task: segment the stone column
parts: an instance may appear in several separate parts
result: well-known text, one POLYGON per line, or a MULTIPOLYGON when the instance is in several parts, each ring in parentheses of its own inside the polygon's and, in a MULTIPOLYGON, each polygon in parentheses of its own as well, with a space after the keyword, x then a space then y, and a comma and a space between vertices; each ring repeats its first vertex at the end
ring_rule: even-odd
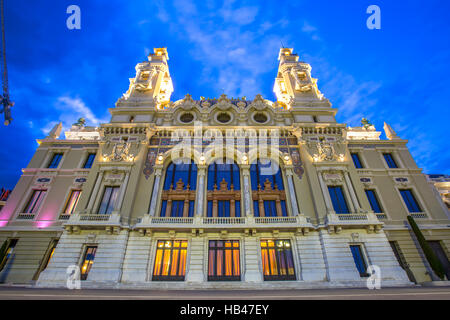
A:
POLYGON ((124 180, 121 187, 119 196, 117 200, 117 203, 115 207, 115 211, 120 211, 123 201, 129 180, 130 172, 127 172, 125 176, 124 180))
POLYGON ((346 199, 350 200, 351 201, 347 201, 349 208, 349 209, 351 213, 355 213, 356 211, 355 212, 354 202, 352 198, 350 193, 349 188, 346 182, 344 182, 343 187, 344 194, 346 199))
POLYGON ((241 165, 243 178, 244 186, 244 212, 245 216, 250 216, 252 215, 251 210, 251 206, 250 204, 251 198, 250 177, 249 165, 241 165))
POLYGON ((204 253, 204 237, 193 237, 191 241, 190 248, 190 260, 188 264, 188 268, 186 276, 186 282, 205 282, 203 268, 203 263, 207 260, 206 253, 204 253))
POLYGON ((103 171, 100 171, 93 189, 91 195, 91 197, 88 204, 87 210, 90 214, 90 212, 94 204, 95 200, 97 196, 98 190, 102 181, 104 173, 103 171))
POLYGON ((245 259, 244 257, 245 264, 245 268, 244 281, 247 282, 263 282, 262 274, 262 270, 260 271, 259 263, 258 250, 259 243, 255 237, 248 236, 244 238, 245 259))
POLYGON ((327 210, 327 213, 330 213, 334 211, 334 209, 332 205, 329 193, 324 181, 323 178, 322 172, 319 171, 318 174, 319 182, 321 187, 325 202, 327 210))
POLYGON ((361 210, 358 200, 349 176, 348 172, 344 172, 344 175, 347 186, 349 190, 352 201, 353 201, 356 212, 360 212, 361 210))
POLYGON ((286 169, 286 174, 290 196, 291 204, 292 208, 293 216, 295 216, 299 215, 299 211, 298 206, 297 199, 296 195, 293 180, 293 176, 292 178, 293 173, 291 169, 286 169))
POLYGON ((197 182, 198 180, 197 187, 197 201, 196 199, 197 204, 197 208, 196 215, 199 216, 203 216, 203 212, 204 198, 205 192, 204 183, 206 172, 206 165, 200 165, 198 166, 197 177, 197 182))
POLYGON ((159 168, 155 170, 155 178, 153 187, 152 196, 149 209, 149 213, 148 211, 149 216, 154 216, 155 214, 156 207, 158 194, 159 190, 160 180, 161 180, 162 170, 163 169, 159 168))

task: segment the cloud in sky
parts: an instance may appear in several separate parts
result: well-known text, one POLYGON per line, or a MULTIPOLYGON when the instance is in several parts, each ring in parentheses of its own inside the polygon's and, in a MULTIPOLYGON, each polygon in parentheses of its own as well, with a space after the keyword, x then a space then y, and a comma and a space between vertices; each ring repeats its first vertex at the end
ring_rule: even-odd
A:
POLYGON ((366 8, 356 1, 336 2, 299 1, 291 2, 242 0, 166 1, 77 0, 82 12, 82 30, 69 31, 65 24, 67 3, 50 1, 28 2, 25 7, 20 1, 6 1, 7 48, 11 95, 16 104, 13 110, 13 123, 8 127, 0 127, 0 134, 11 139, 0 152, 0 185, 13 187, 36 148, 35 139, 41 138, 60 120, 66 129, 80 117, 86 117, 89 126, 109 120, 108 110, 128 88, 128 78, 135 75, 134 65, 144 60, 153 47, 168 47, 170 59, 169 65, 175 88, 172 100, 180 99, 188 92, 195 97, 218 97, 223 91, 230 96, 247 96, 250 100, 258 93, 274 101, 273 84, 278 64, 277 57, 280 46, 293 48, 302 60, 311 64, 313 77, 318 78, 319 88, 338 110, 337 120, 356 127, 363 116, 369 118, 380 131, 385 120, 404 138, 410 140, 408 145, 419 165, 427 171, 450 173, 450 152, 447 147, 447 124, 450 114, 446 98, 450 93, 450 64, 450 44, 445 41, 450 23, 446 14, 450 6, 431 0, 426 3, 416 0, 410 1, 406 7, 393 1, 380 0, 383 14, 382 30, 370 31, 365 26, 366 8), (11 161, 11 154, 19 154, 17 161, 11 161))

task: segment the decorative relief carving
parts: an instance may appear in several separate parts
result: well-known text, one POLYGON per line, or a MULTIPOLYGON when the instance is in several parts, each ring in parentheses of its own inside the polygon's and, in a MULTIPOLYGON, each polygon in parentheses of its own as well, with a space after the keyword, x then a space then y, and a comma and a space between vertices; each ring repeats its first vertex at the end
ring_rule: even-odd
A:
POLYGON ((39 177, 34 181, 34 185, 40 186, 41 187, 45 187, 51 184, 52 180, 52 178, 50 177, 39 177))
POLYGON ((111 172, 106 174, 104 180, 110 182, 120 182, 122 181, 124 177, 123 173, 111 172))
POLYGON ((395 184, 403 186, 406 186, 410 184, 410 180, 406 177, 395 177, 394 180, 395 184))
POLYGON ((144 175, 147 180, 154 171, 153 167, 155 164, 157 156, 157 149, 149 149, 145 163, 145 165, 143 171, 144 175))
POLYGON ((335 151, 334 146, 331 142, 327 142, 323 136, 317 144, 317 149, 319 153, 319 159, 323 161, 323 160, 328 161, 335 160, 333 159, 337 156, 335 151))
POLYGON ((298 150, 290 148, 290 152, 293 168, 294 173, 295 173, 301 180, 304 173, 304 169, 302 163, 298 150))
POLYGON ((362 177, 361 179, 360 177, 360 181, 366 186, 369 186, 373 184, 373 180, 371 178, 367 177, 362 177))
POLYGON ((330 171, 326 172, 323 172, 323 176, 324 180, 328 182, 335 183, 342 182, 343 178, 341 173, 336 171, 330 171))
MULTIPOLYGON (((132 162, 137 154, 139 150, 139 142, 135 139, 124 139, 120 141, 114 143, 108 142, 105 145, 103 157, 107 161, 119 162, 123 161, 132 162), (133 140, 136 141, 129 142, 133 140)), ((117 137, 114 139, 117 140, 117 137)))

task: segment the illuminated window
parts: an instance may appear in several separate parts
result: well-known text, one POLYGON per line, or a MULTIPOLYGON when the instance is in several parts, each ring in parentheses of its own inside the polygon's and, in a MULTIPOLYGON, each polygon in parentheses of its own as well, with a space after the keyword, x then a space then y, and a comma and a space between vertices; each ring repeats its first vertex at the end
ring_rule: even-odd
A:
POLYGON ((328 186, 328 188, 331 199, 333 206, 334 209, 337 214, 345 214, 349 213, 349 210, 344 196, 343 191, 341 186, 328 186))
POLYGON ((40 273, 46 269, 52 258, 56 248, 58 241, 58 239, 53 239, 50 243, 50 244, 47 250, 44 255, 43 259, 41 261, 40 265, 38 269, 33 277, 33 280, 38 280, 40 273))
POLYGON ((7 263, 8 259, 9 260, 13 253, 15 247, 18 241, 18 239, 10 239, 4 256, 3 259, 0 264, 0 271, 2 270, 7 263))
POLYGON ((33 214, 37 212, 39 209, 41 205, 46 194, 46 190, 33 190, 33 193, 24 210, 23 213, 33 214))
POLYGON ((83 168, 92 168, 93 163, 95 159, 96 154, 94 153, 89 153, 87 157, 85 162, 83 166, 83 168))
POLYGON ((180 240, 158 240, 157 245, 157 249, 155 258, 155 262, 152 280, 155 281, 184 281, 186 265, 187 247, 189 242, 180 240))
POLYGON ((166 174, 161 199, 162 197, 162 201, 160 215, 162 217, 193 217, 196 192, 197 166, 189 159, 185 159, 178 164, 174 163, 170 163, 166 170, 166 174))
POLYGON ((115 207, 119 191, 120 188, 117 186, 113 186, 115 187, 107 186, 109 187, 105 187, 105 188, 100 206, 98 212, 98 214, 111 214, 115 207))
POLYGON ((76 206, 78 202, 79 198, 81 194, 81 190, 72 190, 68 199, 66 205, 64 209, 63 214, 69 215, 73 213, 76 206))
POLYGON ((209 243, 208 270, 208 281, 240 281, 240 263, 239 240, 210 240, 209 243))
POLYGON ((208 168, 207 193, 207 217, 241 217, 240 199, 241 195, 240 190, 240 173, 238 165, 233 161, 227 161, 224 160, 211 163, 208 168))
POLYGON ((369 201, 370 205, 372 209, 375 213, 382 213, 382 210, 375 192, 375 190, 365 190, 365 192, 369 201))
POLYGON ((277 163, 267 159, 262 159, 257 161, 250 166, 250 171, 252 192, 252 196, 254 207, 254 215, 257 217, 264 217, 287 216, 286 201, 286 196, 282 176, 281 169, 277 163))
POLYGON ((57 168, 63 156, 63 153, 55 153, 52 158, 47 168, 57 168))
POLYGON ((58 241, 56 238, 54 241, 53 239, 50 245, 50 249, 48 252, 48 253, 47 257, 45 257, 43 265, 43 269, 41 270, 45 270, 47 267, 52 258, 55 251, 56 247, 58 243, 58 241))
POLYGON ((350 247, 353 257, 356 266, 361 277, 368 277, 367 270, 367 264, 364 257, 362 250, 361 245, 350 245, 350 247))
POLYGON ((294 264, 290 240, 261 240, 261 250, 264 280, 269 281, 296 280, 294 264))
POLYGON ((86 280, 88 276, 89 272, 92 267, 97 249, 97 246, 87 246, 85 252, 82 262, 81 269, 81 275, 80 279, 82 280, 86 280))
POLYGON ((351 153, 351 156, 353 160, 355 167, 356 168, 363 168, 363 167, 358 154, 356 153, 351 153))
POLYGON ((397 164, 394 159, 394 158, 391 153, 383 153, 384 158, 389 168, 398 168, 397 164))
POLYGON ((412 190, 408 189, 403 189, 405 190, 400 190, 401 195, 408 209, 408 211, 413 213, 416 212, 422 212, 422 211, 416 199, 413 194, 412 190))

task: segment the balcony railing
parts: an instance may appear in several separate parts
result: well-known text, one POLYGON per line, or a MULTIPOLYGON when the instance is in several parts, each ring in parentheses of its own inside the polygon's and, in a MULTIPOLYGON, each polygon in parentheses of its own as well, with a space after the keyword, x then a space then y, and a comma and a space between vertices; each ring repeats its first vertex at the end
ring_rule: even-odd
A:
POLYGON ((277 228, 313 228, 308 217, 307 219, 304 215, 292 217, 213 217, 152 217, 147 215, 137 221, 134 227, 147 229, 148 228, 213 228, 266 228, 272 225, 277 226, 277 228))
POLYGON ((16 220, 33 220, 35 216, 35 215, 33 212, 32 214, 28 213, 19 213, 16 218, 16 220))
POLYGON ((109 221, 111 217, 111 215, 107 214, 89 214, 85 215, 79 215, 79 220, 82 221, 109 221))
POLYGON ((207 225, 216 224, 220 225, 225 224, 233 224, 231 225, 238 224, 244 224, 245 222, 245 218, 243 217, 204 217, 202 222, 207 225))
POLYGON ((425 213, 410 213, 410 214, 413 218, 422 219, 427 219, 428 217, 429 216, 425 213))
POLYGON ((193 224, 194 218, 190 217, 152 217, 151 219, 151 223, 156 224, 193 224))
POLYGON ((368 219, 367 215, 365 214, 337 214, 338 219, 341 221, 348 221, 363 220, 367 221, 368 219))
POLYGON ((258 224, 268 224, 287 223, 297 223, 297 218, 295 217, 255 217, 255 223, 258 224))

